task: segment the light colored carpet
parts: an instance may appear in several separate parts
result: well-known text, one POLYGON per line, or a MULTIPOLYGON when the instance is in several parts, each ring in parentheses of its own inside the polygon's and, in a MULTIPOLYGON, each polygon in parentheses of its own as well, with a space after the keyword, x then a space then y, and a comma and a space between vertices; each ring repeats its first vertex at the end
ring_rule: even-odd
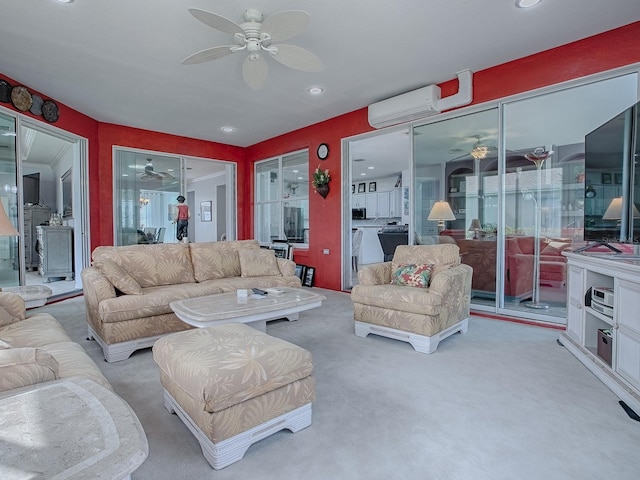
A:
POLYGON ((365 339, 354 336, 352 305, 348 294, 321 290, 328 298, 322 308, 302 313, 298 322, 276 321, 268 323, 268 333, 311 350, 317 382, 317 399, 313 405, 313 425, 295 434, 284 430, 250 447, 243 460, 219 471, 213 470, 203 457, 198 443, 176 415, 169 414, 164 408, 158 374, 150 349, 140 351, 124 362, 105 363, 99 345, 85 340, 84 300, 80 297, 40 308, 59 319, 74 340, 80 343, 98 364, 115 389, 135 410, 148 436, 150 451, 147 461, 133 474, 132 479, 366 479, 521 480, 600 479, 604 478, 637 480, 640 474, 640 423, 631 420, 618 405, 618 399, 557 341, 558 331, 482 318, 472 318, 467 335, 456 334, 443 342, 432 356, 416 353, 408 344, 371 335, 365 339))

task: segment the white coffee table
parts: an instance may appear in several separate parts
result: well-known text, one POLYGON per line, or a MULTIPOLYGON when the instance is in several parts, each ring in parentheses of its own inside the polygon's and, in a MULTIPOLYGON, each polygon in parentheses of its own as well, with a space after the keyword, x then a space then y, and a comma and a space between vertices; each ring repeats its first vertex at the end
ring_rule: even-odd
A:
POLYGON ((80 377, 71 377, 0 393, 0 443, 3 447, 0 464, 0 476, 3 480, 26 479, 129 479, 132 472, 142 464, 148 455, 147 438, 137 417, 128 404, 112 391, 88 379, 80 377))
POLYGON ((290 320, 297 320, 300 312, 321 306, 322 302, 327 297, 307 289, 299 288, 281 287, 282 293, 278 294, 270 293, 263 297, 257 298, 250 294, 245 298, 239 298, 236 293, 223 293, 170 302, 170 306, 174 312, 181 320, 190 325, 202 328, 231 322, 246 323, 261 331, 266 332, 266 321, 287 317, 290 320))
POLYGON ((31 308, 45 305, 47 300, 52 294, 52 290, 46 286, 40 285, 28 285, 26 286, 2 287, 2 291, 5 292, 15 293, 19 295, 24 299, 26 308, 31 308))

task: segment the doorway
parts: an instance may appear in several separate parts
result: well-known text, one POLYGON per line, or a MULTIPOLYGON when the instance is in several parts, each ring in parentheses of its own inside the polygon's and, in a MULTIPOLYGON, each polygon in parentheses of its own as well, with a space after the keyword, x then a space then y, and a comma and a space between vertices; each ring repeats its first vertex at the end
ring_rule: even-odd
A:
POLYGON ((2 114, 4 128, 2 138, 2 203, 20 234, 19 239, 11 238, 7 241, 8 251, 1 250, 2 260, 0 286, 46 284, 52 291, 53 298, 80 291, 82 287, 79 274, 88 258, 88 221, 86 217, 86 164, 86 141, 50 126, 22 117, 2 114), (68 231, 64 242, 47 242, 46 238, 54 238, 42 232, 42 240, 38 240, 38 228, 57 226, 68 231), (55 263, 57 268, 65 258, 65 276, 50 276, 46 266, 55 263))
POLYGON ((344 217, 343 230, 343 290, 350 290, 352 286, 358 282, 358 273, 360 266, 384 261, 386 255, 391 254, 395 246, 393 242, 412 243, 412 228, 410 224, 409 201, 411 178, 410 170, 412 150, 408 126, 401 126, 361 135, 344 140, 343 173, 343 183, 349 187, 344 190, 343 201, 344 217), (392 242, 386 242, 387 238, 393 238, 392 242))

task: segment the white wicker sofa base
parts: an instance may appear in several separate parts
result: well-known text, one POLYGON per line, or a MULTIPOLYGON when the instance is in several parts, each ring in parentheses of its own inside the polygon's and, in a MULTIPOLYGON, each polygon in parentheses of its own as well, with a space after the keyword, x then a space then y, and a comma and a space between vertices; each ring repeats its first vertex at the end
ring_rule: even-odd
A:
POLYGON ((384 326, 357 321, 355 321, 355 335, 361 337, 365 337, 369 334, 374 334, 410 343, 417 352, 429 354, 433 353, 437 348, 440 342, 446 338, 458 332, 463 334, 468 332, 468 317, 461 321, 432 336, 425 336, 384 326))

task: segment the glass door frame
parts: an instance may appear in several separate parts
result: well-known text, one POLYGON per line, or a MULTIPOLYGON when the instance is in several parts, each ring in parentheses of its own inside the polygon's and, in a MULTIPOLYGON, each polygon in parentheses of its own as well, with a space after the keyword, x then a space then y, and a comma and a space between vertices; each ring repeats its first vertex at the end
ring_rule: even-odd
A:
MULTIPOLYGON (((74 236, 74 257, 75 289, 82 289, 82 283, 80 273, 84 266, 90 264, 91 256, 89 195, 88 176, 88 139, 14 111, 0 105, 0 114, 14 119, 16 138, 15 158, 16 164, 16 184, 22 178, 21 145, 21 136, 24 128, 28 128, 62 139, 72 144, 73 158, 72 162, 73 174, 73 190, 74 214, 73 218, 74 236)), ((17 229, 19 233, 18 242, 18 285, 26 285, 24 233, 24 209, 22 189, 20 187, 17 192, 17 229)))
MULTIPOLYGON (((180 189, 174 194, 188 196, 190 186, 187 182, 187 172, 189 168, 189 162, 214 162, 219 166, 224 166, 224 174, 226 187, 226 202, 227 206, 226 219, 227 231, 224 236, 228 240, 233 240, 237 238, 237 164, 233 162, 211 158, 199 157, 123 146, 112 145, 112 175, 114 192, 113 199, 113 244, 118 246, 118 230, 119 220, 118 216, 120 195, 116 195, 117 186, 120 182, 117 169, 117 154, 121 152, 167 158, 178 160, 177 171, 179 175, 178 184, 180 189)), ((191 216, 190 224, 199 218, 200 205, 189 205, 191 216)), ((172 243, 169 239, 173 238, 175 232, 167 228, 165 235, 165 243, 172 243)), ((220 175, 204 175, 203 180, 219 176, 220 175)), ((189 232, 193 231, 194 226, 190 225, 189 232)))

